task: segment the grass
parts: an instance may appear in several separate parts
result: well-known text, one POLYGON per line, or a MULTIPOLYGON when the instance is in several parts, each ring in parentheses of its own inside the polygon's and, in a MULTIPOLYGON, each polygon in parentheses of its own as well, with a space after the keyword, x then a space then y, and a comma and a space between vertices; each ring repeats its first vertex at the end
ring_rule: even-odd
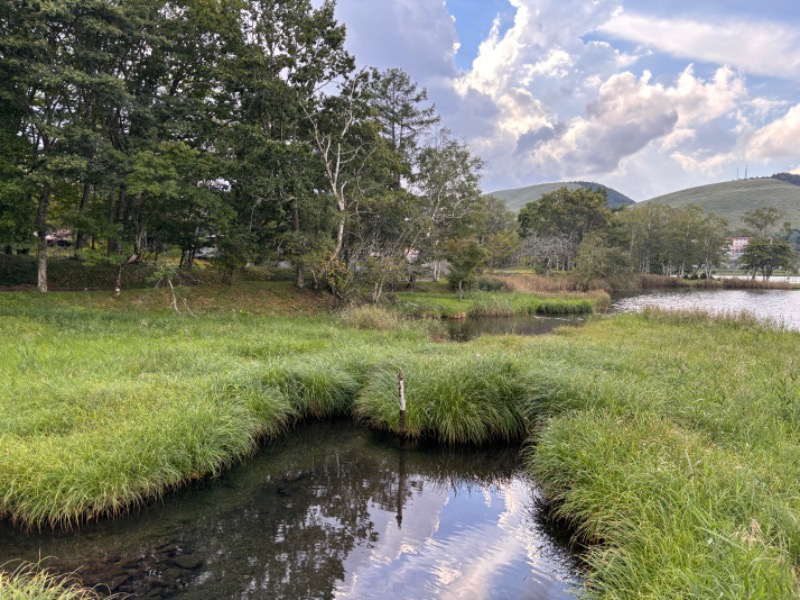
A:
POLYGON ((766 179, 751 179, 732 181, 702 186, 679 191, 653 198, 640 204, 652 203, 681 208, 693 204, 728 220, 729 228, 733 231, 740 230, 746 226, 743 219, 746 212, 765 207, 774 207, 781 213, 780 222, 789 221, 795 228, 800 221, 800 187, 783 181, 768 178, 766 179))
POLYGON ((193 314, 171 312, 161 290, 130 291, 115 303, 104 294, 0 294, 0 514, 27 527, 64 526, 122 513, 192 479, 212 476, 257 448, 260 438, 280 435, 295 419, 350 414, 368 426, 397 431, 397 371, 405 372, 409 435, 433 437, 446 444, 528 439, 527 462, 557 512, 589 544, 587 598, 793 598, 800 594, 797 570, 800 565, 800 364, 800 333, 766 328, 746 317, 713 320, 703 315, 650 312, 593 321, 584 327, 537 338, 486 335, 466 344, 435 344, 425 323, 386 327, 395 316, 322 313, 302 295, 297 315, 288 288, 253 282, 231 292, 212 287, 191 289, 193 314))
POLYGON ((100 600, 103 596, 90 589, 85 588, 77 578, 72 576, 59 576, 53 575, 35 565, 21 564, 16 567, 9 573, 3 573, 3 566, 0 566, 0 599, 5 600, 100 600))
POLYGON ((453 293, 429 292, 402 292, 396 294, 395 306, 403 313, 418 318, 434 318, 459 319, 471 316, 551 315, 576 315, 592 313, 598 305, 607 306, 608 295, 564 294, 557 296, 547 297, 521 292, 484 292, 476 291, 464 295, 463 300, 453 293))

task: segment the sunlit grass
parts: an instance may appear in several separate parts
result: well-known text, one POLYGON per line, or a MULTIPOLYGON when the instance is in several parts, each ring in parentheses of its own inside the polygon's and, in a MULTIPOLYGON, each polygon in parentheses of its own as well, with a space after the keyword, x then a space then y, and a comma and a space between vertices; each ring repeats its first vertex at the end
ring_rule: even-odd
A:
POLYGON ((118 598, 119 596, 105 596, 82 586, 80 580, 73 576, 63 576, 53 575, 35 565, 22 564, 15 567, 8 573, 4 572, 4 566, 0 565, 0 599, 5 600, 98 600, 102 598, 118 598))
MULTIPOLYGON (((396 307, 404 313, 419 318, 439 318, 458 319, 470 316, 554 315, 575 315, 592 313, 601 298, 596 294, 591 295, 579 294, 565 294, 545 297, 523 292, 472 292, 459 299, 458 294, 430 292, 404 292, 397 294, 396 307)), ((608 305, 604 304, 603 309, 608 305)))
POLYGON ((372 427, 398 431, 398 371, 404 371, 409 436, 429 436, 449 444, 528 439, 527 461, 559 515, 574 526, 577 535, 590 543, 587 596, 603 598, 797 598, 800 532, 800 333, 764 327, 748 316, 714 320, 700 314, 666 314, 655 311, 600 320, 544 337, 484 336, 465 344, 431 342, 429 328, 389 313, 289 316, 288 294, 284 311, 270 309, 255 295, 271 293, 255 285, 240 298, 225 295, 218 306, 195 289, 195 316, 162 310, 157 290, 146 291, 140 305, 124 297, 119 306, 95 295, 0 294, 0 515, 31 527, 68 525, 124 512, 194 478, 213 476, 257 448, 260 439, 282 434, 297 418, 351 415, 372 427))

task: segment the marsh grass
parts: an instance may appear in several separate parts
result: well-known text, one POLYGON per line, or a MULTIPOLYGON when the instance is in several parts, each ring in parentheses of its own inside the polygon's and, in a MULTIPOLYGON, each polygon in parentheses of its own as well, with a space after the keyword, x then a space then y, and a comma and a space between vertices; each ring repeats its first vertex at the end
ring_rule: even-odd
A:
MULTIPOLYGON (((800 375, 800 334, 763 326, 744 314, 725 319, 652 311, 589 322, 585 327, 543 337, 485 336, 464 344, 432 344, 426 326, 361 328, 342 324, 339 315, 285 316, 263 306, 257 311, 231 309, 231 304, 259 306, 259 298, 224 296, 219 310, 195 288, 196 318, 133 304, 109 305, 95 295, 0 295, 0 515, 28 526, 66 526, 127 511, 193 479, 213 476, 256 449, 260 439, 279 435, 296 420, 310 416, 352 415, 372 427, 398 430, 397 371, 405 371, 409 434, 450 444, 529 439, 526 462, 562 519, 572 523, 578 536, 594 544, 587 557, 589 598, 791 598, 799 596, 797 572, 800 554, 800 375)), ((238 293, 259 295, 269 290, 254 284, 238 293)))
POLYGON ((396 306, 401 312, 417 318, 452 319, 460 319, 472 316, 552 315, 574 315, 591 313, 602 299, 598 294, 574 294, 543 297, 524 292, 482 292, 478 291, 467 294, 461 299, 453 293, 443 294, 432 292, 406 292, 397 294, 396 306))
POLYGON ((24 563, 18 565, 11 570, 7 570, 8 565, 0 565, 0 599, 5 600, 93 600, 121 598, 119 595, 107 596, 85 587, 77 577, 72 575, 52 575, 38 565, 24 563))
POLYGON ((368 383, 362 388, 355 400, 355 415, 371 426, 398 431, 399 426, 398 391, 398 363, 404 373, 407 405, 406 425, 408 434, 413 437, 428 435, 448 444, 461 443, 479 444, 488 442, 521 440, 526 431, 525 419, 520 409, 521 401, 528 391, 519 363, 496 351, 489 354, 477 353, 456 353, 403 356, 400 360, 393 361, 392 367, 378 366, 370 375, 368 383))
POLYGON ((764 280, 759 278, 758 279, 732 278, 721 279, 721 288, 726 289, 763 290, 788 290, 797 289, 798 285, 785 282, 764 280))

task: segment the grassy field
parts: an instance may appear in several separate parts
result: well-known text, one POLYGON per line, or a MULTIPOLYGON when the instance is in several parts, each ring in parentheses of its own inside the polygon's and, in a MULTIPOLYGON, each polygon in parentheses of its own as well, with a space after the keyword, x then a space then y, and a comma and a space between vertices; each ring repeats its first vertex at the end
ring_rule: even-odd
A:
POLYGON ((788 220, 794 227, 800 227, 800 186, 773 179, 747 179, 708 185, 675 192, 654 198, 639 204, 654 203, 682 209, 690 204, 696 204, 708 212, 712 212, 728 220, 731 231, 736 231, 744 227, 743 217, 746 212, 763 207, 773 207, 779 210, 781 215, 779 225, 788 220))
POLYGON ((68 525, 126 511, 192 479, 213 475, 256 448, 261 437, 280 435, 293 420, 309 416, 351 415, 370 427, 397 429, 396 371, 405 371, 410 435, 429 435, 449 444, 530 438, 526 459, 559 513, 589 545, 587 598, 794 598, 799 594, 800 538, 800 334, 763 328, 749 319, 710 321, 702 315, 628 314, 538 338, 486 336, 465 344, 435 343, 436 322, 411 322, 379 309, 353 309, 342 315, 321 311, 314 296, 296 296, 287 286, 252 283, 237 289, 188 288, 182 314, 175 314, 161 289, 129 292, 116 302, 105 293, 0 293, 0 514, 26 526, 68 525))

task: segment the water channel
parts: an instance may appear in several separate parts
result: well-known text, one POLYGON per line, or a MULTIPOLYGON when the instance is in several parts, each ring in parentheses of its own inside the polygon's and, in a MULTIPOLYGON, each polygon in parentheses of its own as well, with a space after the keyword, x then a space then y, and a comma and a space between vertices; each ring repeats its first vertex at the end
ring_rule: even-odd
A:
POLYGON ((566 599, 580 582, 577 565, 564 541, 541 514, 538 487, 521 472, 518 448, 508 446, 483 450, 409 446, 402 449, 395 438, 336 421, 306 424, 223 476, 168 495, 162 502, 117 520, 92 524, 70 532, 24 532, 6 522, 0 524, 0 564, 12 559, 35 561, 47 556, 46 565, 59 573, 74 570, 88 583, 106 582, 113 590, 133 594, 135 598, 236 599, 505 598, 566 599))

